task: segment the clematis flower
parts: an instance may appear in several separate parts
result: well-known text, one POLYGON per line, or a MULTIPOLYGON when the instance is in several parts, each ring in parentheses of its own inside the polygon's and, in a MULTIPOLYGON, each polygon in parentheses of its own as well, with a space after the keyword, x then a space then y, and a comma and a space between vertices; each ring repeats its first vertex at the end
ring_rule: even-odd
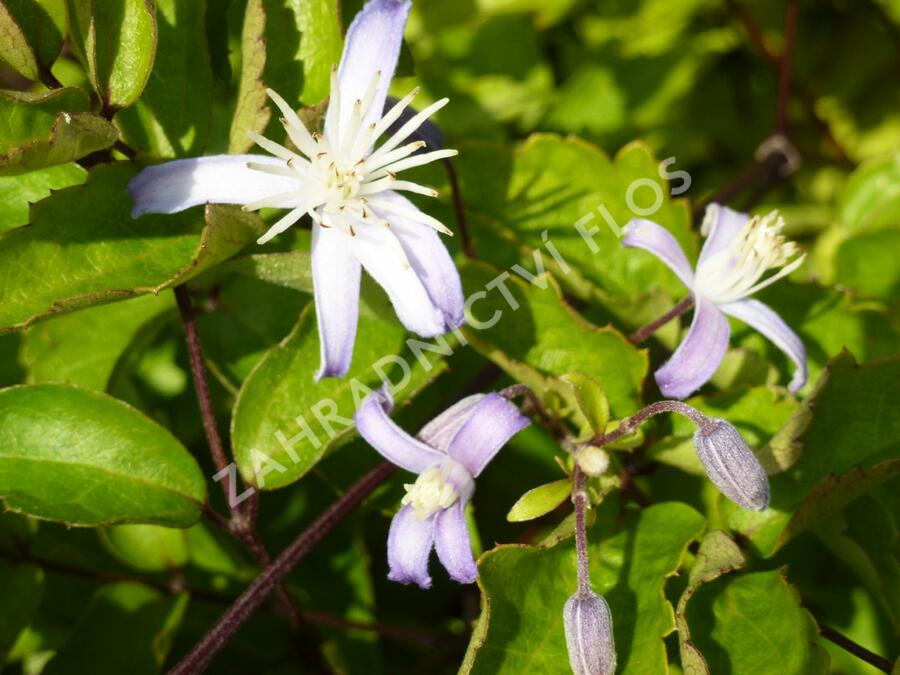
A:
POLYGON ((410 0, 370 0, 349 26, 340 66, 332 72, 331 94, 322 134, 309 132, 290 105, 271 89, 267 92, 283 116, 282 121, 295 150, 248 131, 249 136, 270 155, 225 155, 179 160, 147 168, 132 180, 128 188, 134 201, 133 218, 147 212, 172 213, 205 203, 243 204, 245 211, 268 207, 289 209, 257 242, 263 244, 308 214, 312 222, 312 267, 322 363, 316 378, 345 375, 350 365, 357 326, 361 267, 385 289, 402 324, 422 337, 435 337, 463 324, 463 296, 458 272, 436 232, 451 234, 440 222, 420 210, 399 192, 436 196, 435 190, 397 177, 398 172, 458 154, 446 148, 422 153, 425 141, 406 142, 426 120, 449 101, 445 97, 410 117, 405 113, 418 90, 414 90, 382 115, 388 89, 397 61, 410 5, 410 0), (375 141, 391 128, 397 128, 376 150, 375 141))
POLYGON ((634 219, 626 226, 623 246, 646 249, 668 266, 691 291, 694 301, 694 315, 688 334, 669 360, 654 375, 663 395, 673 398, 685 398, 710 379, 718 367, 727 349, 730 331, 726 314, 747 323, 780 348, 796 365, 789 387, 794 393, 805 384, 807 377, 806 354, 802 341, 771 308, 750 296, 787 275, 802 263, 805 255, 799 255, 795 244, 784 239, 780 232, 785 222, 777 213, 752 217, 713 203, 707 209, 701 230, 706 239, 694 271, 677 242, 667 230, 648 220, 634 219))
POLYGON ((474 491, 476 478, 499 450, 511 437, 530 423, 512 403, 496 393, 469 396, 449 408, 422 428, 417 437, 410 436, 396 425, 388 415, 393 406, 390 396, 383 390, 369 395, 358 408, 355 418, 359 434, 388 460, 418 476, 415 482, 405 485, 407 492, 391 524, 388 539, 389 579, 405 584, 414 583, 425 589, 431 586, 428 562, 432 545, 451 578, 461 583, 472 583, 477 575, 464 510, 474 491))

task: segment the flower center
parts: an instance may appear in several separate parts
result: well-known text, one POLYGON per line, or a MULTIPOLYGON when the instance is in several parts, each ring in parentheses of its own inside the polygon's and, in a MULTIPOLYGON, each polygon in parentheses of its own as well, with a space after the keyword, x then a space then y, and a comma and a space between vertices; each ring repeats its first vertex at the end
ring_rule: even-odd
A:
POLYGON ((797 256, 799 250, 794 242, 787 241, 781 233, 785 223, 776 210, 764 216, 755 216, 746 223, 728 246, 710 256, 698 265, 696 272, 695 292, 717 304, 726 304, 749 296, 790 273, 804 261, 805 254, 797 256), (779 271, 765 279, 764 275, 771 270, 779 271))
POLYGON ((431 227, 445 234, 452 234, 439 221, 415 209, 407 208, 385 193, 392 191, 407 191, 434 197, 436 190, 412 182, 397 179, 397 172, 456 155, 455 149, 418 153, 427 144, 420 140, 406 142, 429 117, 447 103, 447 99, 441 99, 411 117, 377 148, 373 149, 378 138, 399 120, 419 90, 413 91, 382 116, 371 114, 380 75, 376 73, 363 98, 355 101, 341 101, 337 72, 333 70, 331 95, 323 133, 311 133, 288 104, 271 89, 267 92, 283 114, 282 122, 296 150, 287 148, 252 132, 247 132, 255 142, 285 163, 250 162, 249 168, 271 174, 293 178, 298 183, 295 189, 268 197, 244 206, 245 211, 268 207, 292 209, 257 241, 264 243, 293 224, 306 214, 321 227, 333 227, 355 237, 358 228, 367 226, 388 227, 388 218, 398 216, 431 227), (349 115, 341 116, 342 105, 351 107, 349 115))
POLYGON ((420 474, 414 483, 403 485, 407 493, 400 502, 404 505, 411 505, 417 518, 424 520, 440 510, 448 508, 461 498, 467 500, 474 489, 474 482, 466 469, 454 460, 448 460, 443 463, 432 467, 420 474))

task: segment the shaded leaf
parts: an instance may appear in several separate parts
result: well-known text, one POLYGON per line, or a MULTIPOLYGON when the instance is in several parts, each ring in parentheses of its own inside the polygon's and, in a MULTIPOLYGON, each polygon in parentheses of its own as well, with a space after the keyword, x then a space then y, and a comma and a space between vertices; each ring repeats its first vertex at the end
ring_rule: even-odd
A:
POLYGON ((133 408, 106 395, 61 385, 14 386, 0 391, 0 491, 7 509, 37 517, 77 525, 91 526, 121 522, 143 522, 185 527, 197 521, 206 498, 206 483, 194 459, 174 436, 133 408))
POLYGON ((241 39, 241 51, 242 59, 236 110, 232 119, 229 143, 229 152, 236 153, 245 152, 253 147, 254 143, 247 134, 248 130, 262 134, 272 114, 267 103, 266 84, 263 78, 266 61, 266 45, 265 32, 267 16, 263 0, 249 0, 246 7, 241 39))
POLYGON ((43 72, 47 72, 61 51, 66 30, 66 17, 65 0, 4 0, 0 5, 0 57, 24 77, 33 80, 39 80, 43 72))
POLYGON ((4 563, 0 565, 0 597, 4 598, 0 610, 0 664, 4 663, 7 655, 19 635, 30 623, 41 601, 44 588, 44 574, 41 568, 32 564, 8 565, 4 563))
POLYGON ((87 172, 73 162, 49 167, 12 176, 0 176, 0 233, 28 223, 30 215, 30 205, 50 196, 51 191, 81 184, 87 179, 87 172))
POLYGON ((118 559, 130 567, 146 572, 167 572, 183 566, 188 562, 189 554, 187 531, 155 525, 136 524, 132 525, 119 525, 98 530, 101 540, 109 551, 118 559))
POLYGON ((72 675, 84 673, 84 664, 90 664, 93 675, 120 675, 125 672, 134 675, 154 675, 161 669, 182 621, 188 602, 187 594, 168 596, 141 584, 124 582, 105 586, 95 593, 69 640, 43 670, 44 675, 72 675))

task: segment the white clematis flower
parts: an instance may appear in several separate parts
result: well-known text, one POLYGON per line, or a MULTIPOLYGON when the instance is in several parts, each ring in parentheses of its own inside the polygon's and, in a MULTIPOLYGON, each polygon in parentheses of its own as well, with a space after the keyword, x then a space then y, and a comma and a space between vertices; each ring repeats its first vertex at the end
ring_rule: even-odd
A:
POLYGON ((452 234, 439 221, 424 213, 398 192, 437 196, 433 189, 397 178, 400 171, 453 156, 457 151, 444 149, 421 153, 424 141, 407 141, 428 118, 448 102, 443 98, 408 119, 376 149, 375 142, 403 116, 418 90, 411 92, 382 116, 388 89, 397 61, 410 5, 409 0, 369 0, 348 29, 340 67, 333 72, 331 95, 322 134, 309 132, 290 105, 271 89, 268 93, 283 116, 282 121, 296 151, 248 131, 252 139, 270 155, 226 155, 179 160, 147 168, 128 185, 134 201, 133 217, 149 212, 172 213, 205 203, 241 204, 247 210, 282 208, 289 210, 257 241, 262 245, 307 215, 313 220, 312 265, 322 364, 316 378, 345 375, 350 365, 357 324, 361 267, 385 289, 403 325, 416 334, 433 338, 463 323, 463 295, 458 272, 437 233, 452 234))

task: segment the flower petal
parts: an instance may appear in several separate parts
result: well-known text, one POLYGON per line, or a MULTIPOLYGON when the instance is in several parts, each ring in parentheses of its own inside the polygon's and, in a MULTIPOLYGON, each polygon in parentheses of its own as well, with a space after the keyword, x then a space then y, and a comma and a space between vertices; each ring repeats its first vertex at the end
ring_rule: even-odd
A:
POLYGON ((359 263, 347 248, 346 235, 335 228, 325 229, 314 224, 312 236, 312 270, 320 348, 320 369, 316 376, 316 380, 326 377, 340 377, 346 374, 351 363, 357 326, 361 269, 359 263))
POLYGON ((642 219, 632 219, 624 229, 625 235, 622 240, 622 244, 627 247, 644 249, 654 255, 671 269, 688 288, 692 288, 694 277, 693 270, 682 249, 672 234, 658 224, 642 219))
POLYGON ((247 168, 247 162, 284 165, 284 161, 273 157, 262 155, 220 155, 172 161, 148 167, 132 179, 128 186, 128 190, 134 202, 132 217, 136 218, 144 213, 175 213, 197 205, 209 203, 234 204, 247 204, 266 197, 299 189, 300 185, 297 179, 284 176, 278 176, 247 168))
POLYGON ((417 518, 411 506, 405 506, 393 517, 388 536, 388 549, 389 579, 404 584, 415 583, 425 590, 431 586, 431 579, 428 573, 428 561, 432 546, 435 521, 434 517, 421 520, 417 518))
MULTIPOLYGON (((391 227, 401 244, 410 264, 420 280, 434 305, 443 313, 446 331, 463 325, 464 320, 464 298, 460 275, 446 247, 438 234, 432 228, 394 213, 382 215, 391 223, 391 227)), ((378 202, 384 200, 404 209, 418 212, 420 210, 409 200, 393 191, 385 191, 371 201, 374 210, 378 213, 378 202)))
POLYGON ((478 476, 499 450, 519 431, 530 424, 530 420, 521 415, 517 407, 505 398, 496 393, 490 393, 485 396, 473 407, 466 421, 455 435, 449 445, 448 454, 467 468, 473 476, 478 476))
POLYGON ((418 474, 445 459, 445 455, 406 433, 391 420, 387 413, 392 409, 392 401, 389 394, 382 389, 366 397, 360 405, 355 414, 357 429, 361 436, 377 451, 394 464, 411 472, 418 474))
POLYGON ((461 427, 469 418, 476 404, 484 398, 485 394, 477 394, 465 398, 457 402, 426 424, 416 436, 431 447, 447 453, 451 441, 461 427))
POLYGON ((796 392, 804 386, 808 377, 806 353, 805 346, 797 334, 770 308, 762 302, 750 298, 720 306, 720 310, 744 322, 762 334, 786 354, 796 365, 789 388, 792 392, 796 392))
MULTIPOLYGON (((371 105, 364 118, 363 126, 376 122, 381 118, 388 89, 395 70, 402 42, 403 34, 411 4, 410 0, 370 0, 356 16, 346 32, 345 43, 338 74, 339 92, 341 103, 339 128, 346 129, 356 100, 364 99, 376 72, 381 72, 371 105)), ((326 128, 326 134, 333 138, 336 130, 326 128)))
POLYGON ((432 337, 446 333, 446 328, 443 313, 432 301, 412 264, 405 261, 397 250, 400 246, 389 228, 361 227, 355 236, 349 238, 350 249, 366 270, 387 293, 398 317, 406 328, 422 337, 432 337))
POLYGON ((708 381, 718 367, 727 349, 730 331, 727 319, 712 302, 695 295, 695 309, 692 323, 687 335, 671 357, 654 375, 661 391, 666 397, 684 399, 708 381))
POLYGON ((435 518, 434 535, 434 544, 440 561, 448 572, 451 578, 460 583, 473 583, 477 576, 477 568, 474 560, 469 533, 463 510, 462 501, 458 501, 448 508, 440 511, 435 518))
POLYGON ((738 234, 743 226, 749 219, 748 215, 715 203, 711 203, 707 206, 701 230, 706 239, 699 256, 698 265, 714 254, 726 248, 738 234))

